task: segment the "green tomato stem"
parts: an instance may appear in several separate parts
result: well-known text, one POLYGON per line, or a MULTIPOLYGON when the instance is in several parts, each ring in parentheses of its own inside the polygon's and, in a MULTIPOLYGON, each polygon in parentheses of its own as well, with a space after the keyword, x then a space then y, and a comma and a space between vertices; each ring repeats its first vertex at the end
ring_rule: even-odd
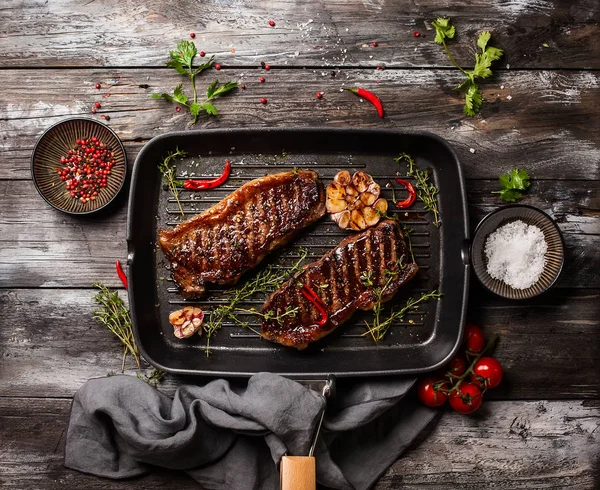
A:
POLYGON ((450 374, 450 376, 458 378, 453 386, 449 390, 445 390, 441 389, 439 390, 449 395, 460 387, 460 385, 473 371, 475 365, 483 355, 485 353, 491 349, 499 338, 497 334, 494 335, 488 342, 484 348, 474 359, 466 371, 460 377, 450 374))

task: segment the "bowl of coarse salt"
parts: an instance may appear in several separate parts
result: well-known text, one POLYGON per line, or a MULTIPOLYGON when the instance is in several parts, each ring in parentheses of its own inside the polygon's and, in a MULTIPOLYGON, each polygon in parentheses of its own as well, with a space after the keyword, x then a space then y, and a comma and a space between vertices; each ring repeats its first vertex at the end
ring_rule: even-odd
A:
POLYGON ((564 243, 558 226, 547 214, 533 207, 525 205, 509 205, 492 212, 482 219, 476 228, 471 248, 471 260, 475 274, 484 287, 500 296, 511 299, 527 299, 538 295, 549 289, 558 279, 564 263, 564 243))

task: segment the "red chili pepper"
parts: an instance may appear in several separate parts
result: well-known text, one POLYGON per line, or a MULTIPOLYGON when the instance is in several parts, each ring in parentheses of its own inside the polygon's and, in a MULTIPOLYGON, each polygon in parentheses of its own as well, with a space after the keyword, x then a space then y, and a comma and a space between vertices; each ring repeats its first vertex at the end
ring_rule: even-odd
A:
POLYGON ((189 179, 184 182, 184 188, 191 190, 198 190, 211 189, 219 186, 226 182, 230 174, 231 168, 231 164, 229 160, 226 160, 224 170, 222 174, 218 178, 210 180, 197 180, 189 179))
POLYGON ((399 201, 395 204, 397 208, 404 209, 408 208, 413 205, 416 199, 416 192, 412 184, 407 181, 402 179, 396 178, 395 181, 405 187, 409 193, 408 198, 403 201, 399 201))
POLYGON ((349 91, 365 99, 371 103, 377 110, 379 117, 382 118, 384 117, 384 112, 382 104, 379 98, 373 93, 364 89, 360 88, 342 88, 345 90, 349 91))
POLYGON ((128 289, 128 282, 127 277, 121 266, 120 260, 116 260, 116 271, 118 275, 119 278, 123 284, 126 290, 128 289))
POLYGON ((324 303, 318 295, 307 285, 303 285, 301 291, 304 297, 312 303, 317 308, 321 315, 321 318, 315 323, 319 326, 322 326, 326 324, 328 320, 329 316, 328 312, 324 303))

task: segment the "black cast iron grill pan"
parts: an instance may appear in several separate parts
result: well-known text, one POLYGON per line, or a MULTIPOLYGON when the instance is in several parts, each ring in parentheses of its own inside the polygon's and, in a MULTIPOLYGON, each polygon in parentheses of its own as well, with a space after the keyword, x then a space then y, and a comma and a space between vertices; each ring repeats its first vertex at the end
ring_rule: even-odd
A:
MULTIPOLYGON (((128 216, 129 276, 129 298, 135 336, 143 356, 152 364, 170 372, 219 376, 249 376, 257 372, 268 371, 300 379, 323 379, 329 376, 370 376, 414 373, 433 370, 448 360, 460 343, 468 293, 468 260, 464 251, 468 238, 468 221, 463 177, 457 158, 447 143, 432 134, 402 131, 343 129, 252 129, 246 130, 209 130, 169 133, 152 139, 138 155, 133 171, 128 216), (372 312, 358 312, 334 333, 301 352, 262 340, 256 333, 227 322, 211 341, 210 356, 206 355, 206 338, 197 336, 182 341, 174 338, 168 318, 170 312, 190 304, 198 305, 206 311, 229 301, 223 287, 212 287, 207 297, 200 300, 184 300, 170 277, 169 264, 157 247, 157 229, 173 226, 213 205, 247 181, 269 174, 297 168, 308 168, 317 171, 325 186, 340 169, 367 171, 382 187, 382 195, 392 202, 392 191, 384 185, 400 174, 406 176, 406 168, 392 160, 401 152, 412 154, 420 168, 431 168, 433 180, 440 192, 438 199, 443 225, 437 229, 420 201, 407 211, 390 208, 409 227, 415 258, 420 267, 417 277, 403 287, 387 305, 401 307, 410 296, 437 289, 444 293, 441 300, 428 302, 393 326, 385 339, 377 345, 365 335, 364 320, 371 321, 372 312), (207 191, 183 191, 179 198, 185 213, 183 218, 172 195, 164 188, 157 167, 162 158, 177 147, 190 155, 176 165, 180 179, 220 174, 226 158, 232 161, 232 174, 226 185, 207 191)), ((242 282, 269 263, 287 268, 300 257, 300 246, 309 252, 305 263, 318 259, 348 235, 326 216, 300 234, 296 240, 267 258, 260 267, 243 278, 242 282)), ((242 305, 244 309, 260 308, 266 297, 258 294, 242 305)), ((260 318, 250 315, 245 318, 253 329, 260 329, 260 318)), ((406 197, 395 183, 399 199, 406 197)))

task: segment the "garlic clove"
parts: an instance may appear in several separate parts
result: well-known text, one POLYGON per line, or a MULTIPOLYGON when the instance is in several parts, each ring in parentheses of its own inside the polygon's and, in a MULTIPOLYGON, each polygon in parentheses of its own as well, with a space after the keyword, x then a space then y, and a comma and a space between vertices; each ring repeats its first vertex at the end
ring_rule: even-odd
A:
POLYGON ((348 204, 344 199, 328 199, 326 202, 326 208, 329 213, 338 213, 345 210, 347 208, 348 204))
POLYGON ((362 213, 357 210, 355 210, 351 212, 351 217, 350 224, 352 229, 355 230, 362 230, 366 229, 367 225, 362 213))
POLYGON ((349 172, 344 170, 339 172, 338 172, 334 178, 334 182, 339 184, 345 187, 345 186, 349 185, 351 181, 351 177, 349 172))
POLYGON ((358 192, 365 192, 373 181, 371 177, 366 173, 362 171, 358 171, 353 175, 352 180, 352 184, 358 192))
POLYGON ((370 207, 365 207, 362 212, 367 226, 368 227, 376 225, 379 221, 381 217, 379 213, 374 208, 370 207))
POLYGON ((366 206, 371 206, 377 199, 377 195, 374 194, 370 192, 365 192, 361 193, 360 198, 361 202, 366 206))
POLYGON ((341 213, 339 213, 339 215, 338 226, 342 229, 347 229, 350 225, 351 216, 351 212, 349 211, 345 211, 341 213))
POLYGON ((379 197, 381 192, 381 188, 380 185, 374 182, 372 182, 369 186, 367 190, 367 192, 368 192, 375 195, 377 197, 379 197))
POLYGON ((327 189, 326 194, 327 199, 344 199, 346 192, 344 186, 336 183, 333 183, 328 185, 327 189))
POLYGON ((380 212, 382 216, 383 215, 387 212, 388 208, 388 204, 387 200, 383 198, 379 198, 373 205, 373 208, 380 212))

